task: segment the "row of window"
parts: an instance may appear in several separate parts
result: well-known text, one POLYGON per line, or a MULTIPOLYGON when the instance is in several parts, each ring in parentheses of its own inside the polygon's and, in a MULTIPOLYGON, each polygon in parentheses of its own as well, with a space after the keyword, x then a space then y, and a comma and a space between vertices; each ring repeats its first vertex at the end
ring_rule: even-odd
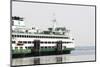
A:
MULTIPOLYGON (((43 47, 39 47, 42 48, 56 48, 56 46, 41 46, 43 47)), ((31 49, 35 47, 26 47, 28 46, 24 47, 27 49, 31 49)), ((16 48, 14 49, 18 49, 18 47, 14 47, 16 48)), ((23 49, 23 47, 19 47, 21 49, 23 49)), ((66 48, 66 46, 62 46, 65 48, 66 48)))
MULTIPOLYGON (((40 41, 41 44, 44 44, 42 43, 47 44, 54 44, 59 42, 53 41, 40 41)), ((35 42, 33 41, 18 41, 18 43, 27 44, 33 44, 35 42)), ((71 43, 73 42, 64 42, 64 41, 61 43, 68 43, 66 44, 71 43)), ((12 43, 17 43, 14 41, 12 41, 12 43)))
POLYGON ((61 38, 66 39, 70 39, 70 37, 59 37, 47 36, 38 36, 26 35, 12 35, 12 37, 17 37, 30 38, 61 38))

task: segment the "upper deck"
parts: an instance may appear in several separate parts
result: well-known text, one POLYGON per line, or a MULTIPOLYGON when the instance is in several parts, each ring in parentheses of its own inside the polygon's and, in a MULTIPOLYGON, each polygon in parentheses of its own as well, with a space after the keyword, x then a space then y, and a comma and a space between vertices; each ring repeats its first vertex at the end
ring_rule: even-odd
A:
POLYGON ((54 38, 52 39, 56 38, 59 39, 57 38, 64 39, 71 39, 72 37, 65 35, 59 35, 47 34, 38 34, 26 33, 19 33, 13 32, 12 35, 12 37, 16 37, 27 38, 54 38))

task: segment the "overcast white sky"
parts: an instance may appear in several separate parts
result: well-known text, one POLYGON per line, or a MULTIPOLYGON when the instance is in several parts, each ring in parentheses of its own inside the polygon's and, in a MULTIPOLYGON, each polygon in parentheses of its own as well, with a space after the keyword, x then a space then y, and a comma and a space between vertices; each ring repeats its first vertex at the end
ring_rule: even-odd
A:
POLYGON ((42 29, 46 28, 51 27, 53 22, 52 23, 52 19, 55 17, 53 17, 53 13, 55 13, 55 15, 57 22, 57 26, 64 26, 69 29, 71 29, 71 33, 72 35, 75 39, 76 45, 94 45, 95 41, 95 7, 85 6, 81 6, 69 5, 65 5, 51 4, 35 3, 19 2, 13 2, 12 5, 12 16, 17 16, 24 17, 25 23, 27 27, 38 27, 42 29))

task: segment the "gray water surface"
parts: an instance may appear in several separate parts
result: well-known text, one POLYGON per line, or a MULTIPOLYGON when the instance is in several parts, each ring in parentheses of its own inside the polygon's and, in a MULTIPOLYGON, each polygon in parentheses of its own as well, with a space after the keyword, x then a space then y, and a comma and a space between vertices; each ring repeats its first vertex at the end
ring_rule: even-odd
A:
POLYGON ((76 47, 75 50, 72 51, 71 54, 67 54, 57 55, 43 56, 31 57, 20 58, 12 59, 12 66, 21 65, 29 65, 34 64, 32 65, 43 64, 56 63, 70 62, 74 62, 85 61, 94 61, 95 59, 95 46, 91 46, 85 47, 87 46, 83 46, 81 47, 76 47))

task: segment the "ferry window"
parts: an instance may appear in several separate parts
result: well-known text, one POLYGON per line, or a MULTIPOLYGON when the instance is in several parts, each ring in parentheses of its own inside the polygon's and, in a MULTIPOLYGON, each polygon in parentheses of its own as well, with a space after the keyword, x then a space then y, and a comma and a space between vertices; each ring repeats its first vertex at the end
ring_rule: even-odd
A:
POLYGON ((40 36, 37 36, 37 38, 40 38, 40 36))
POLYGON ((54 46, 51 47, 54 48, 54 46))
POLYGON ((47 43, 46 41, 45 43, 47 43))
POLYGON ((27 41, 23 41, 23 43, 27 43, 27 41))
POLYGON ((18 47, 15 47, 15 49, 18 49, 18 47))
POLYGON ((30 42, 33 43, 34 43, 34 41, 30 42))
POLYGON ((20 48, 22 48, 21 46, 20 48))
POLYGON ((51 46, 48 46, 48 48, 51 48, 51 46))
POLYGON ((63 42, 61 43, 65 43, 67 42, 63 42))
POLYGON ((16 37, 16 35, 13 36, 16 37))
POLYGON ((28 37, 29 39, 29 34, 28 37))
MULTIPOLYGON (((33 37, 36 38, 36 36, 33 37)), ((32 37, 32 36, 31 35, 31 37, 32 37)))
POLYGON ((35 37, 36 36, 31 36, 31 38, 35 37))
POLYGON ((27 35, 24 36, 27 37, 27 35))
POLYGON ((15 41, 12 41, 12 43, 15 43, 15 41))
POLYGON ((25 35, 22 36, 25 37, 25 35))
POLYGON ((42 38, 45 38, 43 35, 42 38))
POLYGON ((49 37, 52 38, 54 37, 49 37))
POLYGON ((47 46, 44 47, 47 48, 47 46))
POLYGON ((17 37, 17 35, 14 36, 17 37))
POLYGON ((19 35, 16 36, 19 37, 19 35))
POLYGON ((41 38, 44 38, 42 35, 41 38))
POLYGON ((47 38, 45 35, 44 38, 47 38))
POLYGON ((43 38, 41 35, 40 38, 43 38))
POLYGON ((56 42, 51 42, 54 43, 56 42))
POLYGON ((14 35, 11 36, 14 37, 14 35))
POLYGON ((29 36, 32 38, 34 36, 29 36))
POLYGON ((18 43, 22 43, 22 41, 18 41, 18 43))
POLYGON ((18 43, 17 45, 24 45, 19 43, 18 43))
POLYGON ((43 38, 43 36, 40 36, 40 38, 43 38))
POLYGON ((43 48, 42 46, 41 48, 43 48))
POLYGON ((16 37, 16 35, 11 36, 14 37, 16 37))
POLYGON ((27 37, 30 38, 30 36, 27 37))
POLYGON ((35 37, 38 38, 38 36, 35 37))
POLYGON ((49 41, 48 43, 50 44, 52 42, 49 41))
POLYGON ((23 47, 20 47, 20 49, 23 49, 23 47))
POLYGON ((36 36, 31 36, 36 38, 38 37, 36 36))
POLYGON ((26 38, 26 35, 23 36, 26 38))
POLYGON ((21 37, 24 37, 22 34, 21 37))
POLYGON ((62 38, 60 37, 54 37, 57 38, 62 38))
POLYGON ((22 35, 21 36, 22 38, 22 35))
POLYGON ((31 49, 31 47, 27 47, 30 49, 31 49))
POLYGON ((66 38, 64 37, 59 37, 62 38, 66 38))
POLYGON ((67 43, 66 41, 65 43, 67 43))
POLYGON ((21 35, 18 36, 21 37, 21 35))
POLYGON ((67 43, 69 42, 64 42, 67 43))
POLYGON ((23 36, 26 38, 26 35, 23 36))
POLYGON ((55 38, 59 38, 57 37, 52 37, 55 38))
POLYGON ((65 37, 65 38, 70 39, 69 37, 65 37))
POLYGON ((42 43, 43 43, 43 41, 39 42, 42 43))
POLYGON ((53 48, 53 46, 50 47, 53 48))
POLYGON ((39 37, 42 38, 42 36, 39 37))
POLYGON ((41 36, 38 37, 41 38, 41 36))
POLYGON ((38 37, 41 38, 41 36, 38 37))
POLYGON ((58 37, 53 37, 56 38, 60 38, 58 37))
POLYGON ((52 38, 57 38, 55 37, 49 37, 52 38))
POLYGON ((31 44, 31 41, 28 41, 29 44, 31 44))
POLYGON ((28 38, 28 35, 25 36, 28 38))
POLYGON ((66 46, 63 47, 66 48, 66 46))
POLYGON ((26 49, 28 48, 26 47, 25 47, 26 49))

